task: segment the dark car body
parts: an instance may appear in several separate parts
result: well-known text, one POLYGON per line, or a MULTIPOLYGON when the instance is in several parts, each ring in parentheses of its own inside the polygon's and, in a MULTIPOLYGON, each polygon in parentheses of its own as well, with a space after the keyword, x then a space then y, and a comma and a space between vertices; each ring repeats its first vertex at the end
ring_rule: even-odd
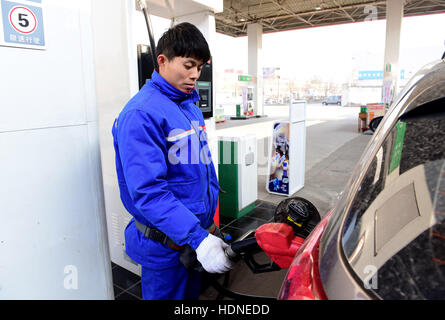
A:
POLYGON ((289 269, 278 298, 287 299, 445 299, 445 61, 441 60, 424 67, 413 77, 391 106, 362 155, 334 209, 327 214, 302 245, 289 269))

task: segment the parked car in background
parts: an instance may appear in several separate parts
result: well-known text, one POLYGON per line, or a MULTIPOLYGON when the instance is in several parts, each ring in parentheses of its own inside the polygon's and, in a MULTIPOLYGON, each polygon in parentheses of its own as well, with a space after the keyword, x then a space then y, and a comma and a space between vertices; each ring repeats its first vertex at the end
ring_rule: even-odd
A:
POLYGON ((332 104, 340 106, 342 104, 341 99, 342 97, 339 95, 335 95, 333 96, 329 96, 325 99, 322 101, 322 105, 325 105, 332 104))
POLYGON ((287 274, 278 297, 284 299, 445 299, 445 60, 425 66, 415 75, 398 96, 382 120, 353 172, 349 181, 334 209, 327 213, 299 248, 287 274))

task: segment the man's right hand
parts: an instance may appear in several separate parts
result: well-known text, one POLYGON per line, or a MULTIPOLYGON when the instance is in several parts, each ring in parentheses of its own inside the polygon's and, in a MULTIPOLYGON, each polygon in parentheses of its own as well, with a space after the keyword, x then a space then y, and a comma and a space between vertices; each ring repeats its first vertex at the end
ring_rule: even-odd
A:
POLYGON ((222 239, 211 234, 209 234, 201 243, 196 249, 197 259, 201 264, 206 271, 210 273, 222 273, 226 272, 232 268, 234 264, 226 255, 224 251, 229 245, 225 243, 222 239))

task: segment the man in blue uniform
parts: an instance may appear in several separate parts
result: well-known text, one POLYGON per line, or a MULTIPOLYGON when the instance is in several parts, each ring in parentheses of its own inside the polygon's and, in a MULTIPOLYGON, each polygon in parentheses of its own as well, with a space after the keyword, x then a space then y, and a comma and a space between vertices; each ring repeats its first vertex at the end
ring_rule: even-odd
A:
POLYGON ((201 33, 193 24, 182 23, 166 31, 158 42, 156 53, 159 70, 153 72, 152 77, 126 105, 115 122, 112 130, 116 157, 116 166, 121 199, 125 207, 133 218, 125 229, 126 252, 131 258, 142 266, 141 282, 144 299, 199 299, 201 274, 192 268, 186 269, 179 256, 185 247, 193 249, 204 270, 211 273, 224 273, 232 267, 232 263, 223 252, 228 245, 211 233, 214 228, 213 219, 217 206, 219 186, 206 138, 204 119, 200 110, 194 103, 200 99, 194 87, 203 66, 210 58, 209 46, 201 33))

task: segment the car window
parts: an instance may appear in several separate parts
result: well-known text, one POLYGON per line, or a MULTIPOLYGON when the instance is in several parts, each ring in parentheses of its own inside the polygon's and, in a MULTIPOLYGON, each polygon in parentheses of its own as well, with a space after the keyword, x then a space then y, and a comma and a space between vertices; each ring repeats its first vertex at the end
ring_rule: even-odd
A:
POLYGON ((445 299, 445 101, 440 99, 417 108, 403 115, 389 133, 374 157, 352 202, 342 229, 342 248, 347 261, 355 274, 362 282, 363 287, 370 290, 378 297, 385 299, 445 299))

